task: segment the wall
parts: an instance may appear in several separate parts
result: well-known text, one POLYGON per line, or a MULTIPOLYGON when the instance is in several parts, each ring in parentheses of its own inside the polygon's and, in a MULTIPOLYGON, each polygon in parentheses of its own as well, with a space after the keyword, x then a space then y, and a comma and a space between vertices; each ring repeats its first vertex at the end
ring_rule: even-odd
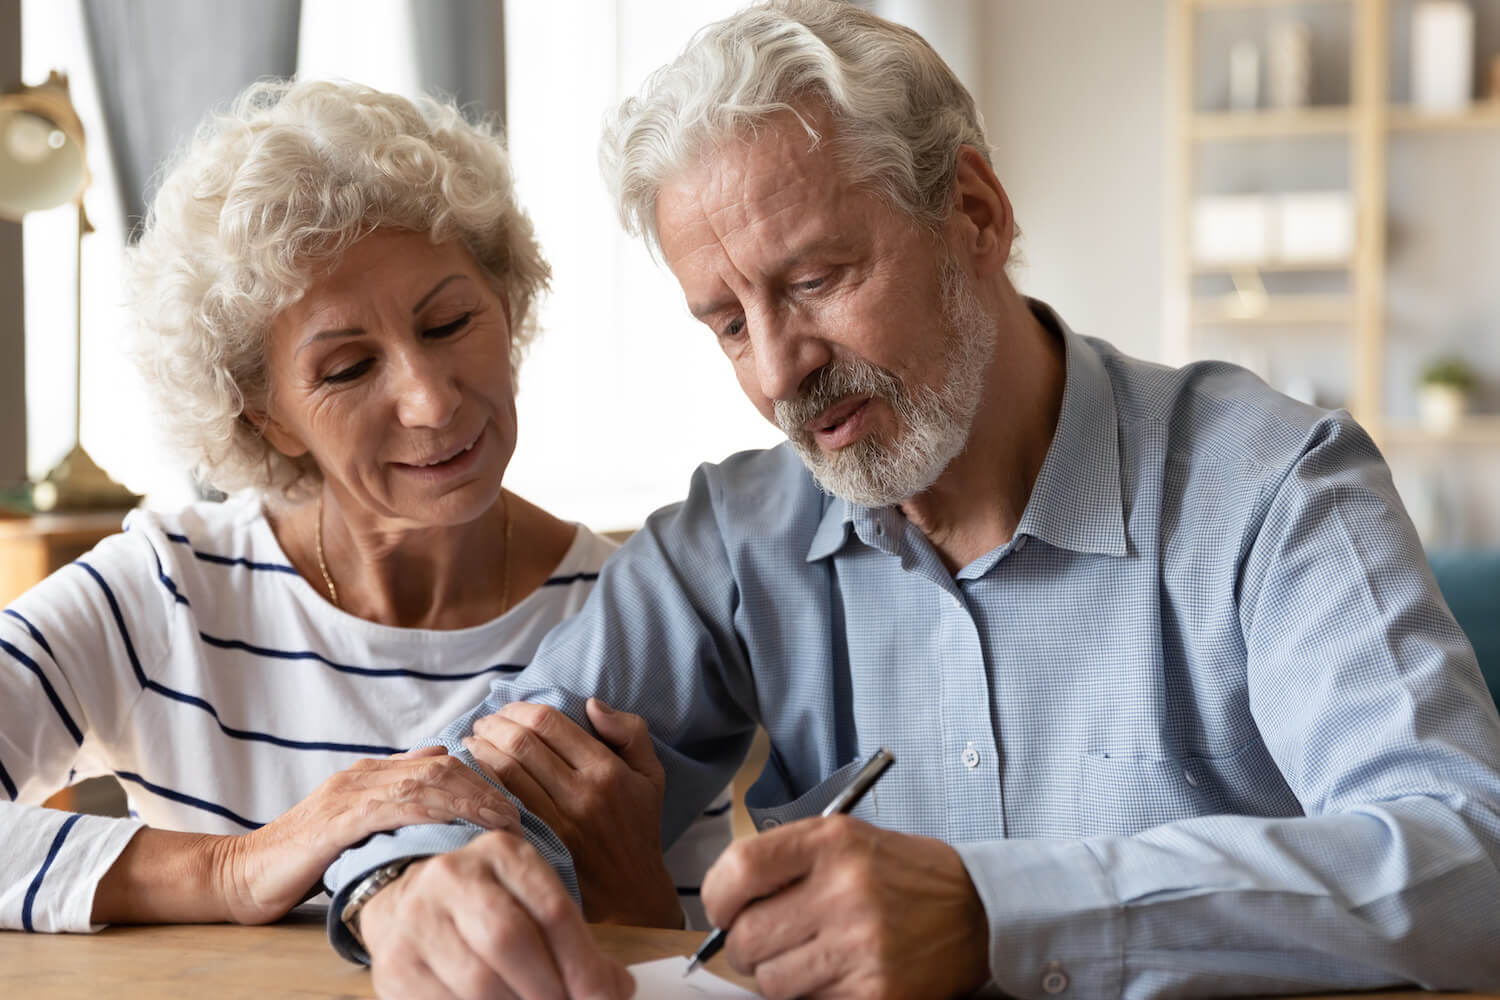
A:
POLYGON ((1166 85, 1165 0, 1009 0, 983 6, 979 28, 988 43, 981 55, 982 79, 977 96, 993 147, 997 172, 1011 199, 1023 236, 1024 261, 1014 274, 1022 291, 1049 301, 1078 332, 1108 339, 1130 354, 1153 359, 1161 356, 1166 85))
MULTIPOLYGON (((18 223, 0 220, 0 488, 20 482, 26 476, 26 420, 24 386, 25 354, 22 248, 22 230, 18 223)), ((0 0, 0 91, 8 90, 20 82, 20 0, 0 0)))

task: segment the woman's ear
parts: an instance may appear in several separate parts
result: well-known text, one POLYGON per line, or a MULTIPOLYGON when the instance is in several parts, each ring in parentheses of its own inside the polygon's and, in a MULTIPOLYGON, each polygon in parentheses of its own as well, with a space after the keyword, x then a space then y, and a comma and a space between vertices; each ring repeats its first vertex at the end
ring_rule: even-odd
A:
POLYGON ((990 165, 982 154, 970 145, 959 147, 954 180, 950 219, 958 225, 961 251, 972 259, 972 273, 981 276, 1003 271, 1009 258, 1014 235, 1014 221, 1009 199, 990 165))
POLYGON ((260 411, 247 408, 241 414, 240 419, 256 431, 278 451, 289 458, 297 458, 307 454, 309 450, 301 440, 272 417, 260 411))

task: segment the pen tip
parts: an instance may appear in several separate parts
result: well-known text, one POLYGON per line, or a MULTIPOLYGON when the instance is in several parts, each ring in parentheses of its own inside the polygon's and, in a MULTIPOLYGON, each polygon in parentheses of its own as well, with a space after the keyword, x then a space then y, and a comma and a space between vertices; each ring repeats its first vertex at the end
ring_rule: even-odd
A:
POLYGON ((689 976, 698 966, 701 962, 697 956, 691 956, 685 969, 682 976, 686 977, 689 976))

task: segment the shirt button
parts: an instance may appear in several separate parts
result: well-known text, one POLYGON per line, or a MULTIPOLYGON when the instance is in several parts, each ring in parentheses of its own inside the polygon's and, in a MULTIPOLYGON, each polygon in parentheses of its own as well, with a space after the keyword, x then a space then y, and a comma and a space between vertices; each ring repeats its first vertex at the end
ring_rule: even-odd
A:
POLYGON ((961 758, 962 762, 966 767, 971 769, 977 767, 980 761, 980 753, 971 745, 962 752, 961 758))
POLYGON ((1198 787, 1200 780, 1195 768, 1189 766, 1183 770, 1184 777, 1188 784, 1193 787, 1198 787))
POLYGON ((1056 995, 1065 991, 1069 985, 1069 980, 1060 963, 1052 961, 1044 972, 1041 983, 1043 990, 1050 995, 1056 995))
POLYGON ((781 825, 781 821, 774 817, 768 817, 761 820, 760 825, 760 830, 769 830, 777 827, 781 825))

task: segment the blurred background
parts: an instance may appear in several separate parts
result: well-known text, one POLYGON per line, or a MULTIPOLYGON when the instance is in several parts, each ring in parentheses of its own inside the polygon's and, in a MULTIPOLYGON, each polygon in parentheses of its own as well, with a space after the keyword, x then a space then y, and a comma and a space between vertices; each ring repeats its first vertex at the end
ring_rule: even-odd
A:
MULTIPOLYGON (((922 31, 975 93, 1024 236, 1016 279, 1022 290, 1051 302, 1076 329, 1167 364, 1217 357, 1248 366, 1280 390, 1326 407, 1349 407, 1385 450, 1412 517, 1431 551, 1473 553, 1500 548, 1500 292, 1500 0, 873 0, 866 6, 922 31)), ((688 318, 673 278, 621 234, 596 169, 600 117, 703 25, 740 5, 726 0, 265 0, 0 0, 0 90, 66 73, 85 134, 90 182, 83 199, 95 231, 81 243, 82 305, 75 308, 78 211, 71 203, 0 224, 0 487, 19 498, 80 440, 102 468, 149 504, 174 507, 195 495, 187 471, 158 447, 151 408, 122 351, 121 253, 150 195, 157 166, 203 115, 260 75, 344 77, 410 95, 438 89, 505 120, 521 193, 556 273, 539 340, 520 373, 520 443, 506 483, 546 508, 606 530, 634 528, 653 508, 681 497, 696 464, 781 439, 744 401, 710 334, 688 318)))

